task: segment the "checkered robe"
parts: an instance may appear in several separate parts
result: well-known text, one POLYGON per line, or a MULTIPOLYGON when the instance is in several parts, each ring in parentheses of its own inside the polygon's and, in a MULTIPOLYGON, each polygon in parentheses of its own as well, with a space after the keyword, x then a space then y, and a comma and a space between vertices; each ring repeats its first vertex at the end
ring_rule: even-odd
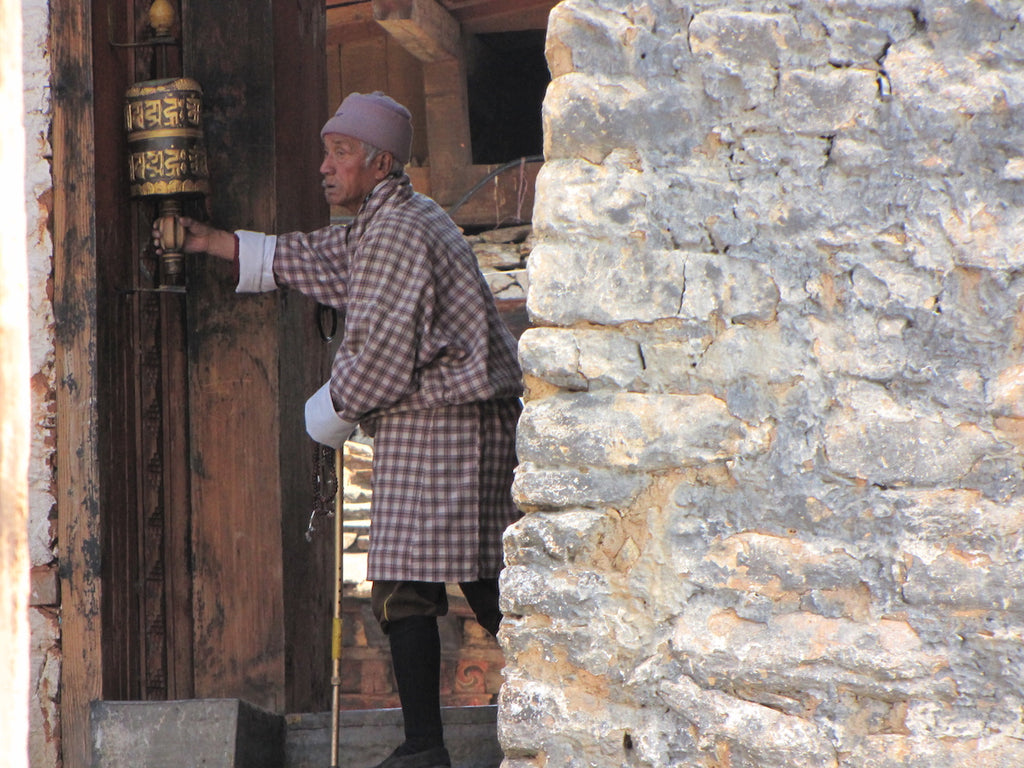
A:
POLYGON ((290 286, 346 314, 344 336, 332 365, 331 393, 341 419, 360 423, 374 438, 372 521, 367 577, 372 580, 466 581, 497 576, 502 564, 501 534, 519 515, 509 493, 515 464, 515 429, 520 411, 521 375, 516 356, 516 342, 501 319, 469 245, 445 212, 432 200, 413 191, 407 176, 383 180, 370 195, 350 225, 278 236, 273 256, 273 275, 277 284, 290 286))

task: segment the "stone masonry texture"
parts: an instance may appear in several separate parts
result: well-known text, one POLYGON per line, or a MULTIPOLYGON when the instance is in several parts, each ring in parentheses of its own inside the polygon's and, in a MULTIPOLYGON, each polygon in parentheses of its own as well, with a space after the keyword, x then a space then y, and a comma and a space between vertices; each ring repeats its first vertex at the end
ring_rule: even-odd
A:
POLYGON ((50 12, 48 0, 21 0, 23 34, 22 43, 26 149, 25 184, 29 302, 30 383, 32 436, 29 470, 29 551, 32 585, 29 610, 30 642, 29 763, 32 768, 57 768, 60 764, 60 676, 62 663, 57 589, 55 511, 56 504, 55 325, 52 304, 52 242, 50 233, 53 198, 49 139, 51 119, 49 34, 50 12))
POLYGON ((553 79, 544 102, 546 163, 538 181, 527 305, 533 324, 519 342, 527 385, 514 495, 527 515, 506 533, 502 641, 508 659, 498 721, 506 768, 604 766, 734 768, 1013 768, 1024 764, 1024 14, 1018 0, 708 0, 565 0, 551 12, 546 51, 553 79))

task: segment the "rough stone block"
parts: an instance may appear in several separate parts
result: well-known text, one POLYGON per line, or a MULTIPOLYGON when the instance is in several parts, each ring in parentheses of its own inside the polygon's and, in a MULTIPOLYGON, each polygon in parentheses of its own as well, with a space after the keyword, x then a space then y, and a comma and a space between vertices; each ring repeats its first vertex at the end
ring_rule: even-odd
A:
POLYGON ((988 396, 990 412, 996 415, 1017 418, 1024 418, 1024 365, 1019 364, 1010 366, 999 372, 998 376, 990 383, 988 396))
POLYGON ((938 765, 966 765, 1007 768, 1024 764, 1024 746, 1018 738, 1009 735, 991 734, 982 739, 966 739, 958 742, 952 739, 937 740, 924 736, 895 733, 881 733, 865 738, 849 756, 850 763, 865 768, 933 768, 938 765))
POLYGON ((913 561, 908 567, 903 592, 908 604, 916 606, 946 606, 959 611, 995 609, 1020 613, 1024 608, 1024 567, 1017 563, 988 563, 989 553, 978 553, 973 557, 968 553, 954 551, 937 557, 929 562, 913 561))
POLYGON ((570 74, 556 79, 550 85, 543 105, 544 156, 551 159, 582 158, 593 164, 602 164, 616 150, 627 148, 631 151, 687 154, 696 144, 695 122, 702 113, 693 108, 704 100, 699 85, 671 77, 661 78, 658 89, 649 89, 633 78, 601 79, 579 74, 570 74), (645 115, 643 122, 632 118, 637 114, 645 115))
POLYGON ((644 380, 651 392, 689 392, 691 379, 710 340, 710 333, 700 334, 695 333, 687 340, 654 340, 643 343, 641 349, 645 363, 644 380))
POLYGON ((541 243, 532 253, 529 265, 531 289, 526 304, 535 323, 567 325, 582 321, 611 325, 633 321, 646 322, 677 317, 683 293, 685 255, 675 251, 638 251, 629 246, 616 251, 604 247, 582 252, 572 247, 541 243))
POLYGON ((802 718, 782 713, 773 708, 736 698, 722 691, 702 689, 692 681, 684 677, 677 680, 663 680, 658 687, 660 698, 689 721, 696 732, 694 760, 712 759, 723 754, 729 755, 729 765, 738 768, 786 768, 799 765, 808 768, 835 768, 836 760, 835 750, 825 730, 802 718))
POLYGON ((503 613, 516 616, 542 615, 571 626, 584 626, 603 610, 613 590, 606 575, 592 570, 568 569, 542 569, 518 565, 506 567, 502 572, 500 601, 503 613))
POLYGON ((704 321, 710 316, 716 316, 728 324, 739 324, 762 323, 773 319, 779 300, 779 291, 768 270, 762 265, 726 256, 693 253, 687 256, 685 270, 685 286, 681 314, 685 317, 704 321))
POLYGON ((882 485, 929 486, 939 484, 957 484, 980 458, 997 450, 998 446, 992 436, 973 425, 954 421, 895 402, 881 387, 855 384, 843 387, 838 399, 844 407, 828 417, 825 428, 824 445, 830 466, 838 474, 882 485))
POLYGON ((544 131, 544 156, 553 159, 581 157, 594 164, 600 164, 616 148, 634 145, 636 126, 626 116, 631 113, 624 108, 630 101, 644 97, 644 90, 639 83, 619 80, 603 82, 583 75, 571 74, 556 79, 549 85, 542 112, 544 131))
POLYGON ((805 353, 802 339, 786 333, 786 329, 775 325, 762 327, 733 326, 721 334, 710 344, 697 367, 698 374, 704 379, 730 385, 748 378, 763 382, 778 383, 793 380, 805 374, 805 353))
POLYGON ((520 459, 544 464, 628 469, 632 471, 652 471, 698 465, 764 450, 765 435, 757 433, 729 414, 724 401, 710 396, 619 394, 595 393, 583 396, 573 393, 555 396, 527 404, 519 425, 518 452, 520 459))
POLYGON ((744 193, 749 205, 756 202, 751 218, 760 222, 759 212, 768 209, 777 204, 781 181, 794 187, 806 184, 829 162, 835 145, 827 138, 786 133, 781 134, 767 133, 753 133, 739 137, 736 141, 730 175, 733 179, 744 180, 760 176, 768 182, 763 188, 744 184, 744 193), (758 194, 763 190, 766 194, 758 194))
POLYGON ((534 758, 551 735, 551 724, 565 722, 569 712, 564 700, 564 695, 559 688, 536 681, 526 679, 516 674, 514 669, 509 669, 499 699, 499 707, 502 713, 498 726, 499 739, 508 759, 534 758))
POLYGON ((778 94, 779 112, 774 116, 779 124, 799 133, 823 136, 852 128, 860 122, 871 122, 880 102, 879 95, 878 74, 873 70, 851 68, 820 71, 798 70, 783 72, 780 78, 778 94))
POLYGON ((553 329, 549 328, 535 328, 527 331, 520 340, 519 354, 524 373, 572 390, 594 390, 608 387, 631 389, 643 372, 643 363, 637 343, 614 331, 553 329))
POLYGON ((591 3, 563 2, 556 5, 549 17, 546 53, 553 79, 572 72, 643 76, 647 77, 678 73, 691 58, 686 33, 689 22, 689 14, 686 8, 665 9, 665 15, 655 27, 640 17, 642 11, 631 18, 629 12, 623 13, 601 8, 591 3))
MULTIPOLYGON (((881 18, 860 19, 848 17, 829 18, 824 21, 827 32, 828 56, 829 62, 835 65, 849 67, 871 65, 883 58, 894 37, 884 26, 888 20, 883 14, 881 18)), ((903 11, 902 25, 894 24, 896 28, 903 27, 903 35, 912 28, 914 21, 909 11, 903 11)), ((900 9, 895 9, 894 14, 898 13, 900 9)))
MULTIPOLYGON (((764 692, 769 702, 773 695, 789 693, 798 699, 835 683, 866 697, 903 698, 914 697, 950 701, 955 698, 955 687, 941 674, 951 661, 947 652, 925 645, 909 623, 895 620, 867 622, 795 612, 775 616, 766 624, 741 618, 734 610, 693 602, 685 615, 678 620, 672 642, 674 654, 691 659, 692 675, 700 684, 715 687, 715 681, 728 680, 745 690, 747 698, 756 699, 764 692)), ((793 714, 800 712, 796 700, 789 707, 793 714)))
POLYGON ((577 469, 566 467, 551 468, 540 466, 520 456, 520 462, 516 469, 512 492, 514 500, 523 508, 556 508, 619 505, 628 503, 648 482, 646 476, 615 470, 597 468, 577 469))
POLYGON ((29 713, 29 760, 31 766, 55 766, 59 763, 60 747, 60 683, 61 667, 59 618, 54 611, 31 607, 28 612, 31 646, 29 677, 32 686, 29 713))
POLYGON ((693 53, 698 56, 708 56, 732 62, 737 65, 765 69, 770 69, 783 65, 804 67, 821 65, 827 61, 826 31, 819 21, 809 19, 801 23, 792 15, 781 13, 763 13, 724 9, 714 9, 696 13, 690 25, 690 40, 693 53))
POLYGON ((507 529, 504 535, 504 545, 507 565, 526 564, 532 562, 546 562, 550 564, 569 564, 586 557, 591 557, 613 524, 606 513, 590 510, 572 510, 558 513, 533 513, 522 518, 507 529))
POLYGON ((573 333, 570 329, 533 328, 528 330, 520 337, 519 350, 519 360, 524 374, 537 377, 563 388, 571 390, 587 390, 588 382, 579 369, 579 350, 573 333))

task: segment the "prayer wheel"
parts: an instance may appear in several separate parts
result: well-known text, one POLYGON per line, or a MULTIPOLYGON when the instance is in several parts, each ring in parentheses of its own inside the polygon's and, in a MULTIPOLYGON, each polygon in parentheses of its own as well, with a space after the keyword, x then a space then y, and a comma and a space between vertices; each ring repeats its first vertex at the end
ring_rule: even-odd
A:
POLYGON ((133 198, 153 200, 158 203, 163 252, 161 257, 160 280, 162 285, 175 286, 184 284, 184 230, 179 221, 183 201, 205 197, 209 192, 208 169, 201 124, 202 92, 198 83, 189 77, 137 82, 126 91, 125 116, 130 159, 129 168, 130 193, 133 198))

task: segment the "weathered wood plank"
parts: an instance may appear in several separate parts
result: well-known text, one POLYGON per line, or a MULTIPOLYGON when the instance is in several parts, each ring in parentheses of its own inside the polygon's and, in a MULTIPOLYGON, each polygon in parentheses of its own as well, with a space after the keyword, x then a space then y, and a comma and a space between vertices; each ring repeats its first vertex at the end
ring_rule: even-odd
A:
MULTIPOLYGON (((535 196, 536 179, 541 163, 525 163, 522 167, 516 166, 505 170, 481 188, 454 212, 453 219, 462 227, 478 226, 497 227, 531 221, 535 196)), ((497 166, 485 165, 474 165, 467 168, 460 178, 460 188, 454 196, 459 199, 497 166)), ((448 200, 446 207, 450 207, 456 200, 448 200)))
POLYGON ((484 0, 483 2, 463 3, 447 2, 459 20, 465 33, 474 34, 482 34, 547 28, 548 15, 558 0, 517 0, 513 2, 506 0, 484 0))
POLYGON ((461 180, 464 171, 472 162, 467 90, 464 62, 461 57, 439 62, 425 63, 423 67, 431 187, 436 200, 443 205, 449 205, 463 190, 461 180))
POLYGON ((337 108, 344 96, 341 66, 342 46, 328 40, 326 53, 327 69, 327 95, 326 106, 329 114, 337 108))
POLYGON ((387 52, 388 46, 387 35, 380 29, 376 34, 363 40, 351 42, 341 47, 341 66, 342 98, 352 92, 368 92, 376 90, 387 91, 387 52))
MULTIPOLYGON (((304 533, 312 502, 312 445, 304 429, 304 402, 328 377, 332 353, 318 337, 316 303, 292 291, 281 300, 278 326, 279 342, 279 407, 281 471, 281 531, 284 591, 286 706, 288 712, 324 711, 330 708, 330 628, 333 609, 333 546, 328 535, 307 543, 304 533)), ((328 210, 317 172, 322 159, 319 132, 331 107, 309 98, 309 93, 322 93, 326 77, 326 66, 322 0, 293 0, 293 3, 274 3, 275 55, 276 190, 277 226, 280 231, 311 230, 328 224, 328 210), (305 88, 292 87, 295 81, 303 82, 305 88)))
POLYGON ((373 22, 374 14, 372 0, 365 0, 364 2, 346 3, 342 5, 332 5, 328 1, 325 13, 327 30, 341 26, 365 22, 373 22))
MULTIPOLYGON (((237 697, 279 713, 285 705, 285 652, 281 537, 279 382, 277 338, 278 306, 276 296, 236 296, 230 265, 199 257, 189 278, 189 347, 194 579, 195 693, 198 697, 237 697)), ((216 4, 193 3, 184 19, 185 69, 204 86, 205 132, 213 192, 211 199, 212 218, 219 226, 275 231, 276 219, 273 23, 272 0, 227 0, 216 4)))
POLYGON ((167 631, 166 642, 167 698, 176 700, 192 698, 195 694, 194 676, 191 553, 191 533, 192 529, 188 440, 189 427, 188 370, 186 321, 187 315, 184 296, 164 294, 161 298, 161 345, 164 351, 163 363, 166 385, 163 390, 162 412, 164 421, 162 454, 164 459, 163 507, 165 511, 163 553, 167 631))
POLYGON ((426 123, 426 110, 423 83, 423 63, 411 54, 392 38, 388 38, 387 59, 387 86, 384 90, 390 96, 410 110, 413 125, 412 164, 418 165, 424 162, 428 154, 428 141, 426 123))
POLYGON ((52 0, 50 36, 52 64, 54 204, 53 219, 54 257, 54 311, 56 323, 57 410, 61 415, 57 430, 58 537, 61 543, 59 565, 62 588, 62 651, 61 721, 63 764, 67 768, 90 768, 89 701, 102 697, 101 544, 97 424, 96 347, 95 176, 93 164, 95 129, 92 108, 92 5, 74 0, 52 0))
POLYGON ((366 39, 384 34, 383 28, 373 19, 367 21, 330 27, 327 33, 327 45, 343 45, 355 42, 359 42, 366 39))
POLYGON ((440 5, 434 0, 373 0, 374 19, 383 27, 412 54, 423 62, 437 62, 460 57, 461 47, 461 30, 458 22, 440 5))

